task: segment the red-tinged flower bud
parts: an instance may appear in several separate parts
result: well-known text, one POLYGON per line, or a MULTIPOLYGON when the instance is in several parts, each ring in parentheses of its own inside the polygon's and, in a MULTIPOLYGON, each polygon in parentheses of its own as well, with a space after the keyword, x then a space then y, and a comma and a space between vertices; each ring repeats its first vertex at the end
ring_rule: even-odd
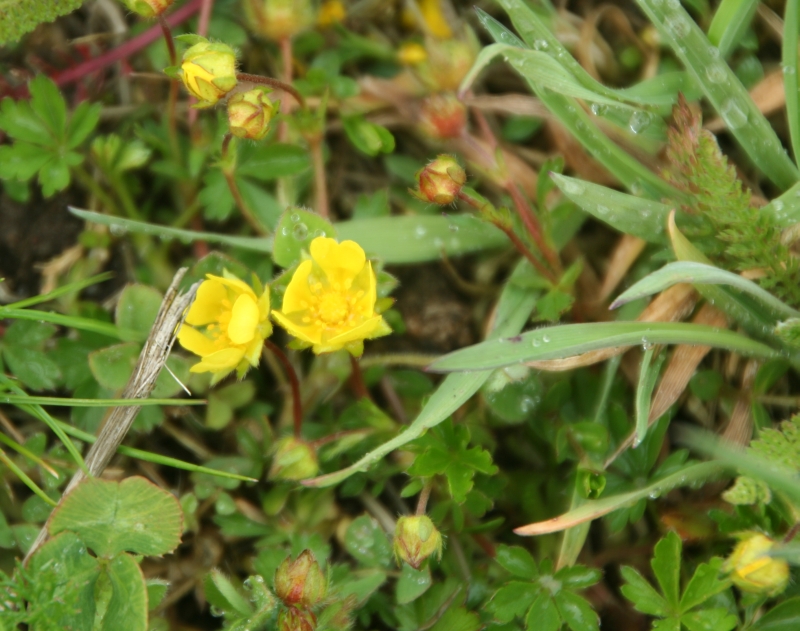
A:
POLYGON ((234 88, 237 84, 236 71, 236 58, 234 50, 225 44, 200 41, 184 52, 182 63, 178 74, 188 91, 198 99, 197 107, 202 108, 212 106, 234 88))
POLYGON ((417 570, 423 561, 434 553, 440 559, 443 545, 442 537, 429 517, 425 515, 399 517, 396 526, 394 540, 394 551, 399 565, 404 561, 417 570))
POLYGON ((267 97, 268 88, 259 87, 235 94, 228 100, 227 109, 230 132, 236 137, 254 140, 262 140, 270 128, 270 123, 277 110, 277 106, 267 97))
POLYGON ((464 170, 452 156, 446 155, 440 155, 416 174, 418 185, 418 191, 411 191, 415 196, 422 200, 441 205, 446 205, 454 202, 466 181, 466 174, 464 170))
POLYGON ((467 110, 464 104, 452 93, 442 93, 427 97, 422 103, 420 115, 420 129, 426 135, 438 140, 460 137, 467 124, 467 110))
POLYGON ((317 13, 310 0, 244 0, 245 15, 248 25, 255 31, 274 41, 291 38, 312 26, 317 13))
POLYGON ((320 470, 316 453, 312 446, 305 442, 292 436, 287 436, 277 442, 272 464, 269 473, 269 478, 273 480, 280 480, 297 481, 313 477, 320 470))
POLYGON ((327 587, 327 580, 313 554, 310 550, 305 549, 293 562, 289 556, 282 562, 276 571, 275 578, 275 592, 286 606, 298 606, 304 609, 312 608, 325 598, 327 587))
POLYGON ((317 624, 316 618, 312 612, 298 609, 294 607, 290 607, 281 611, 278 617, 278 631, 315 631, 317 624))
POLYGON ((785 560, 771 557, 769 553, 775 546, 775 541, 760 533, 747 533, 746 538, 742 539, 735 547, 731 555, 725 562, 723 569, 731 572, 731 578, 734 584, 744 591, 774 596, 784 591, 788 583, 789 577, 789 566, 785 560))
POLYGON ((150 18, 157 17, 165 11, 172 5, 174 0, 124 0, 125 5, 132 11, 143 17, 150 18))

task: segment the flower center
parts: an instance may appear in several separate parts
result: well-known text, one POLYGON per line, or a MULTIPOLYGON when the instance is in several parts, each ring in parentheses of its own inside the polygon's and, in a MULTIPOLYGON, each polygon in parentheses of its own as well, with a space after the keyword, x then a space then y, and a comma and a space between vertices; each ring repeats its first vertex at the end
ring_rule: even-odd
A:
POLYGON ((347 317, 349 310, 348 300, 338 292, 330 292, 323 295, 320 299, 318 309, 318 317, 324 322, 329 325, 335 325, 340 323, 347 317))

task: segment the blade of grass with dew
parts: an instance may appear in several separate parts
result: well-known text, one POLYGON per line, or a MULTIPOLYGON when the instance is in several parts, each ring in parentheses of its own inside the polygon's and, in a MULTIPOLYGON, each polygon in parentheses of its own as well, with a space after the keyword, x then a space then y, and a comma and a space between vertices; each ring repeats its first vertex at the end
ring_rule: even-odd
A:
POLYGON ((41 467, 56 479, 60 479, 58 472, 51 467, 41 458, 23 446, 1 432, 0 433, 0 442, 1 442, 15 451, 35 464, 41 467))
POLYGON ((46 322, 76 329, 98 333, 113 338, 118 339, 142 341, 146 338, 146 334, 128 329, 122 329, 113 324, 92 319, 75 316, 70 316, 54 312, 29 309, 19 309, 0 306, 0 319, 16 319, 46 322))
POLYGON ((659 360, 653 362, 654 355, 657 349, 655 345, 649 345, 645 349, 642 357, 635 398, 636 436, 633 444, 634 448, 641 444, 647 434, 652 395, 665 355, 661 355, 659 360))
POLYGON ((684 426, 679 429, 677 436, 680 443, 712 458, 722 465, 734 469, 740 473, 764 482, 773 490, 783 494, 794 503, 796 507, 800 508, 800 486, 797 482, 797 473, 792 470, 764 457, 733 446, 711 433, 688 426, 684 426))
MULTIPOLYGON (((559 120, 593 157, 597 159, 621 182, 630 190, 641 189, 642 193, 653 199, 668 197, 672 199, 682 199, 684 195, 672 187, 613 142, 600 130, 581 104, 572 98, 563 96, 547 90, 525 77, 531 89, 539 98, 551 113, 559 120)), ((496 41, 503 41, 515 36, 498 22, 486 14, 479 12, 482 23, 496 41)))
POLYGON ((45 294, 35 296, 12 303, 7 304, 2 308, 11 309, 20 309, 52 300, 66 294, 79 291, 85 288, 112 278, 115 275, 111 272, 105 272, 83 280, 74 282, 55 289, 45 294))
MULTIPOLYGON (((48 426, 56 435, 61 441, 76 463, 78 467, 88 475, 88 471, 84 461, 74 444, 59 426, 56 420, 52 417, 39 404, 17 403, 16 407, 40 420, 48 426)), ((10 390, 23 397, 28 397, 27 393, 23 390, 10 378, 0 373, 0 385, 6 389, 10 390)))
MULTIPOLYGON (((694 286, 702 296, 736 322, 752 335, 778 345, 782 344, 773 331, 776 320, 763 310, 758 303, 745 294, 735 294, 721 286, 705 284, 694 286)), ((687 261, 710 264, 709 260, 682 234, 675 224, 674 212, 668 220, 668 232, 676 258, 680 261, 687 261)))
POLYGON ((575 509, 554 518, 519 527, 514 530, 515 534, 525 536, 532 536, 552 533, 575 527, 608 514, 616 510, 633 504, 642 499, 655 497, 675 488, 701 482, 724 472, 724 467, 717 463, 695 463, 687 465, 662 479, 637 490, 595 500, 590 500, 575 509))
POLYGON ((639 237, 650 242, 665 243, 667 240, 664 231, 671 207, 661 203, 617 191, 604 186, 584 181, 580 179, 551 173, 551 178, 568 199, 599 220, 624 233, 639 237))
POLYGON ((24 404, 49 405, 63 407, 110 407, 166 405, 201 405, 206 404, 207 400, 189 399, 89 399, 24 395, 25 396, 0 393, 0 404, 4 403, 13 405, 24 404))
MULTIPOLYGON (((250 477, 197 465, 173 458, 156 454, 138 449, 120 445, 117 449, 118 453, 141 460, 193 472, 201 473, 248 482, 257 482, 258 480, 250 477)), ((56 421, 66 433, 82 441, 92 444, 97 440, 96 436, 90 434, 61 421, 56 421)))
POLYGON ((447 354, 433 362, 427 369, 433 372, 449 372, 487 370, 534 361, 549 359, 561 359, 600 349, 653 344, 694 344, 731 350, 749 356, 767 359, 778 357, 780 353, 766 345, 734 332, 709 326, 683 323, 619 321, 550 326, 530 331, 520 335, 487 341, 447 354))
POLYGON ((727 124, 728 128, 756 166, 781 189, 787 189, 797 182, 800 175, 797 168, 784 150, 774 130, 755 104, 749 94, 735 74, 679 2, 664 2, 660 0, 636 0, 637 4, 643 11, 678 58, 702 88, 706 97, 727 124))
POLYGON ((766 213, 771 215, 780 227, 785 228, 800 223, 800 182, 798 182, 780 196, 774 199, 768 204, 761 208, 761 212, 766 213))
POLYGON ((54 507, 58 504, 51 498, 20 468, 12 461, 2 449, 0 449, 0 461, 4 464, 36 495, 46 503, 53 507, 54 507))
POLYGON ((751 296, 778 318, 800 318, 800 312, 789 306, 753 282, 734 273, 704 263, 689 261, 676 261, 668 264, 643 278, 620 295, 608 308, 613 309, 640 298, 656 294, 676 284, 685 283, 696 285, 727 285, 751 296))
POLYGON ((722 0, 717 9, 708 30, 708 40, 718 48, 722 58, 727 58, 741 41, 742 37, 749 27, 758 6, 758 0, 722 0))
POLYGON ((798 74, 798 34, 800 27, 800 7, 797 0, 786 0, 784 17, 782 51, 782 65, 786 105, 786 114, 788 122, 792 149, 794 156, 795 164, 800 160, 800 80, 798 74))

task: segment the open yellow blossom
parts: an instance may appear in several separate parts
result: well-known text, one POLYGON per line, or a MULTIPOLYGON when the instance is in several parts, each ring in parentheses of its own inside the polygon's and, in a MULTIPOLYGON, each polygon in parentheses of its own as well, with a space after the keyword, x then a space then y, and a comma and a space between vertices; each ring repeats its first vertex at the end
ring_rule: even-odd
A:
POLYGON ((193 373, 213 372, 212 384, 217 382, 235 370, 240 378, 252 366, 257 366, 264 340, 272 334, 272 326, 269 320, 270 303, 268 286, 259 298, 250 286, 226 273, 224 277, 209 274, 200 286, 195 300, 187 314, 185 322, 178 334, 178 340, 183 347, 201 357, 201 361, 190 368, 193 373))
POLYGON ((299 264, 286 290, 281 311, 272 312, 274 319, 296 339, 295 346, 310 347, 317 354, 344 349, 356 357, 363 353, 363 341, 391 333, 391 329, 375 310, 376 298, 376 276, 362 248, 352 240, 338 243, 332 238, 317 237, 310 244, 311 259, 299 264))

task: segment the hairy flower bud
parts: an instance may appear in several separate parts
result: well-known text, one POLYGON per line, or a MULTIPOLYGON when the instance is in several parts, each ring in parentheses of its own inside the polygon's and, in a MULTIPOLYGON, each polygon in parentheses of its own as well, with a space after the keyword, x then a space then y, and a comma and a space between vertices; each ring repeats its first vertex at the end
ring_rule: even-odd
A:
POLYGON ((270 123, 278 108, 267 96, 269 89, 262 87, 258 87, 253 89, 233 95, 228 101, 227 109, 230 132, 236 137, 254 140, 262 140, 270 128, 270 123))
POLYGON ((402 516, 397 521, 394 538, 394 550, 396 558, 399 564, 404 561, 417 570, 423 561, 434 553, 440 559, 443 545, 441 535, 427 515, 402 516))
POLYGON ((745 591, 770 595, 775 595, 783 592, 789 581, 789 566, 785 560, 771 557, 769 553, 775 545, 775 541, 760 533, 746 533, 746 537, 737 544, 723 567, 730 572, 733 583, 745 591))
POLYGON ((269 478, 273 480, 280 480, 297 481, 313 477, 319 470, 317 455, 312 446, 298 438, 287 436, 277 442, 272 464, 269 473, 269 478))
POLYGON ((421 131, 427 136, 439 140, 455 138, 461 135, 467 123, 467 108, 453 93, 442 93, 427 97, 422 104, 419 123, 421 131))
POLYGON ((310 0, 244 0, 245 15, 247 22, 254 31, 274 41, 291 38, 313 25, 316 12, 310 0))
POLYGON ((234 50, 225 44, 202 41, 192 46, 184 53, 182 63, 178 74, 188 91, 200 101, 196 107, 200 108, 212 106, 234 88, 237 84, 236 71, 236 59, 234 50))
POLYGON ((124 0, 125 5, 132 11, 143 17, 150 18, 157 17, 165 11, 173 4, 174 0, 124 0))
POLYGON ((324 599, 327 588, 327 580, 313 554, 310 550, 306 549, 293 562, 289 555, 277 568, 275 576, 275 592, 285 605, 307 609, 315 606, 324 599))
POLYGON ((440 155, 416 174, 418 185, 418 191, 410 191, 421 200, 441 205, 446 205, 454 202, 466 181, 466 174, 464 170, 458 163, 454 157, 447 155, 440 155))
POLYGON ((315 631, 317 624, 316 618, 312 612, 298 609, 294 607, 290 607, 281 611, 278 617, 278 623, 277 625, 278 631, 315 631))

